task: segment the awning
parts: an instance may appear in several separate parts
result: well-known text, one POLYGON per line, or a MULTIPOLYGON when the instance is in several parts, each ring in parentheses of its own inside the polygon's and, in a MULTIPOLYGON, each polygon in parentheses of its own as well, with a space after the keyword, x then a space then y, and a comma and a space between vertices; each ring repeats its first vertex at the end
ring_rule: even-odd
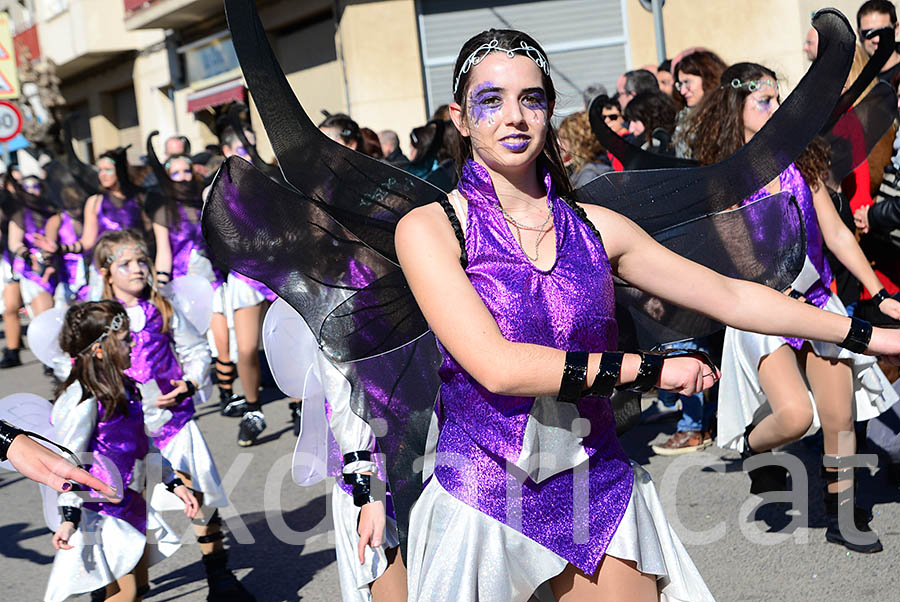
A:
POLYGON ((187 108, 188 112, 196 112, 209 107, 213 107, 233 101, 244 101, 246 95, 242 79, 238 78, 211 87, 196 91, 188 95, 187 100, 187 108))

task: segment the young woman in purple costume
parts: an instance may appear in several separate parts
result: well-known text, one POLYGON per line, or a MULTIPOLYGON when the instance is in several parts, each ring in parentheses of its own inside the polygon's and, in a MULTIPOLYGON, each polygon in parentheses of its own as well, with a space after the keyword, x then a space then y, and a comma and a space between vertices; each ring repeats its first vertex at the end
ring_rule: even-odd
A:
POLYGON ((95 262, 104 282, 104 297, 120 301, 128 313, 134 344, 131 353, 131 366, 126 372, 136 383, 142 395, 145 426, 154 443, 179 476, 195 493, 202 507, 194 521, 194 531, 200 545, 210 590, 210 600, 253 600, 226 567, 227 555, 222 542, 224 535, 217 509, 228 505, 215 464, 202 433, 194 420, 194 402, 212 387, 209 377, 210 355, 206 339, 157 291, 154 271, 141 237, 132 230, 106 232, 95 248, 95 262))
MULTIPOLYGON (((63 520, 53 536, 53 545, 57 551, 44 599, 48 602, 56 602, 80 593, 106 590, 104 600, 121 602, 141 600, 148 590, 148 565, 163 558, 147 550, 148 509, 143 495, 145 470, 144 460, 150 449, 144 426, 140 395, 134 383, 126 374, 130 361, 131 338, 128 319, 120 304, 114 301, 102 301, 73 306, 67 311, 59 345, 72 359, 72 370, 61 387, 51 415, 57 442, 74 452, 92 454, 91 475, 114 484, 120 477, 124 491, 119 491, 120 500, 107 500, 97 494, 60 493, 58 500, 63 520), (86 502, 85 495, 96 497, 86 502)), ((197 499, 170 471, 167 486, 183 502, 186 515, 193 518, 198 510, 197 499)))
MULTIPOLYGON (((824 498, 827 540, 860 552, 878 552, 883 548, 868 524, 872 517, 858 507, 854 509, 856 528, 867 537, 849 542, 838 528, 838 502, 854 505, 852 470, 846 459, 857 452, 853 421, 872 419, 897 400, 897 395, 873 358, 852 352, 815 337, 785 338, 761 335, 731 328, 726 331, 723 365, 727 370, 720 387, 720 398, 726 401, 719 409, 718 445, 738 449, 747 457, 804 437, 814 421, 822 427, 824 438, 826 488, 824 498), (751 424, 757 409, 768 401, 773 412, 755 425, 751 424), (837 457, 841 459, 840 471, 829 463, 837 457)), ((875 298, 880 298, 879 310, 891 317, 900 319, 900 303, 887 295, 852 233, 841 221, 823 181, 828 169, 828 151, 821 142, 815 142, 777 179, 747 199, 746 203, 780 190, 788 190, 798 200, 807 230, 807 262, 804 271, 787 292, 795 299, 844 317, 848 314, 837 296, 831 293, 832 272, 823 254, 823 242, 875 298)), ((708 165, 724 159, 754 137, 779 107, 778 82, 775 72, 755 63, 737 63, 723 72, 720 88, 712 91, 696 115, 692 127, 693 157, 708 165)), ((785 489, 786 470, 773 466, 751 471, 752 493, 785 489)))
MULTIPOLYGON (((711 387, 720 375, 696 357, 671 357, 654 365, 653 356, 612 352, 617 344, 612 274, 641 289, 740 328, 852 344, 849 318, 805 306, 761 285, 729 279, 688 261, 663 248, 629 220, 602 207, 575 205, 550 122, 556 98, 545 55, 532 38, 520 32, 491 30, 465 43, 456 62, 451 116, 462 137, 465 161, 458 190, 449 197, 455 229, 439 202, 414 209, 398 223, 395 242, 400 263, 417 302, 444 351, 439 412, 441 423, 434 474, 411 512, 409 550, 410 600, 527 600, 535 593, 552 595, 560 602, 606 599, 703 601, 713 598, 666 520, 648 474, 627 459, 616 437, 609 397, 614 384, 652 385, 687 395, 711 387), (543 444, 553 445, 556 466, 536 465, 543 444), (564 428, 543 427, 551 419, 564 428)), ((896 356, 900 351, 900 335, 878 328, 869 331, 868 352, 896 356)))
MULTIPOLYGON (((18 275, 22 302, 29 310, 32 317, 37 316, 53 306, 53 299, 58 279, 57 269, 52 260, 52 255, 45 252, 37 245, 40 236, 55 242, 60 228, 60 216, 56 210, 44 196, 40 181, 34 177, 23 178, 21 185, 11 183, 17 202, 8 227, 8 248, 11 254, 15 256, 12 263, 13 272, 18 275)), ((10 312, 10 306, 5 309, 10 312)))

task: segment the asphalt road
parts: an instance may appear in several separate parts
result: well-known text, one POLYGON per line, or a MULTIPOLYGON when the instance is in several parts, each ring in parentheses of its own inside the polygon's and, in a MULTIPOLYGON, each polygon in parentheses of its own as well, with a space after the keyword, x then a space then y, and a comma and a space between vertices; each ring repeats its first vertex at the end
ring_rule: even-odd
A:
MULTIPOLYGON (((748 512, 760 499, 748 493, 749 480, 741 470, 737 454, 713 448, 674 460, 653 455, 648 443, 663 440, 674 430, 674 422, 636 428, 623 438, 627 453, 653 475, 667 514, 719 602, 845 600, 856 602, 900 600, 900 575, 896 561, 900 545, 900 493, 878 474, 861 479, 861 500, 875 511, 874 525, 884 544, 885 552, 867 557, 825 542, 816 449, 820 441, 814 436, 787 448, 804 462, 810 475, 808 512, 796 512, 785 504, 765 504, 751 520, 748 512), (809 526, 790 527, 792 520, 809 526)), ((216 459, 233 504, 225 512, 232 568, 260 602, 287 600, 332 601, 340 599, 329 514, 330 481, 304 490, 290 481, 289 468, 293 442, 287 402, 276 389, 266 389, 263 398, 268 427, 257 445, 245 450, 236 447, 237 419, 222 418, 211 404, 198 409, 197 418, 216 459)), ((37 486, 16 474, 0 471, 0 581, 4 588, 0 600, 41 600, 54 555, 49 532, 43 523, 37 486)), ((204 601, 207 591, 199 548, 189 534, 177 554, 150 569, 152 591, 145 599, 155 602, 171 600, 204 601)), ((50 397, 51 387, 34 358, 26 350, 24 367, 0 371, 0 397, 26 391, 50 397)), ((180 531, 190 534, 188 521, 176 511, 165 516, 180 531)))

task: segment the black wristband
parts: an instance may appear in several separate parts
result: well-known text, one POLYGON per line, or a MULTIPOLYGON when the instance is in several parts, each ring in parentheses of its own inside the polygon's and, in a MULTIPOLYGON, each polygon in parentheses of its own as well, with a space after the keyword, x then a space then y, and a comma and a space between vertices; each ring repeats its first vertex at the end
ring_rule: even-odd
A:
POLYGON ((559 392, 557 398, 559 402, 573 403, 577 402, 582 396, 587 374, 588 352, 566 352, 565 364, 559 392))
POLYGON ((172 277, 170 272, 160 271, 156 271, 156 277, 157 281, 163 281, 165 284, 171 281, 172 277))
POLYGON ((179 403, 192 396, 196 393, 197 389, 191 380, 184 381, 188 390, 178 395, 176 399, 179 403))
POLYGON ((345 466, 352 463, 357 462, 371 461, 371 452, 367 450, 360 450, 358 451, 350 452, 343 455, 343 461, 345 466))
POLYGON ((60 509, 62 517, 63 522, 72 522, 77 529, 80 522, 81 516, 81 510, 78 508, 70 506, 61 506, 60 509))
POLYGON ((880 304, 884 301, 891 298, 886 289, 883 288, 871 297, 875 303, 876 307, 881 305, 880 304))
POLYGON ((868 322, 855 317, 851 317, 851 323, 849 331, 845 338, 840 344, 840 346, 855 353, 864 353, 868 347, 873 331, 872 324, 868 322))
POLYGON ((166 483, 165 486, 168 491, 173 493, 176 488, 185 484, 179 477, 175 477, 174 479, 166 483))
POLYGON ((21 434, 25 434, 25 431, 21 430, 5 421, 0 420, 0 461, 6 461, 9 448, 16 437, 21 434))
POLYGON ((787 295, 794 299, 799 300, 803 297, 803 294, 795 289, 791 289, 791 291, 787 295))
POLYGON ((657 385, 666 355, 660 353, 641 351, 642 358, 638 373, 633 383, 626 388, 635 391, 644 393, 657 385))
POLYGON ((377 500, 371 495, 371 475, 356 473, 350 474, 343 474, 344 483, 353 485, 353 498, 355 506, 360 507, 377 500))
POLYGON ((601 356, 599 368, 588 394, 593 397, 610 397, 619 378, 621 371, 624 353, 619 351, 604 351, 601 356))

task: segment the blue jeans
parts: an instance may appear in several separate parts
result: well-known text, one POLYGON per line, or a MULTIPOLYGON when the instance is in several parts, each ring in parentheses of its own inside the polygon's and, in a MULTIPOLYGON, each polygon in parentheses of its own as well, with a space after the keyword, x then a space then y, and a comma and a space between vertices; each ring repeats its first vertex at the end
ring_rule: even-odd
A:
MULTIPOLYGON (((717 403, 711 401, 705 404, 703 392, 693 395, 682 395, 668 391, 658 390, 658 400, 668 407, 673 407, 680 398, 682 403, 682 416, 677 425, 677 432, 696 431, 704 431, 709 429, 711 420, 715 414, 717 403)), ((699 350, 709 353, 709 345, 706 338, 700 338, 683 341, 662 346, 663 349, 672 348, 699 350)), ((710 391, 710 399, 715 399, 716 384, 710 391)))

